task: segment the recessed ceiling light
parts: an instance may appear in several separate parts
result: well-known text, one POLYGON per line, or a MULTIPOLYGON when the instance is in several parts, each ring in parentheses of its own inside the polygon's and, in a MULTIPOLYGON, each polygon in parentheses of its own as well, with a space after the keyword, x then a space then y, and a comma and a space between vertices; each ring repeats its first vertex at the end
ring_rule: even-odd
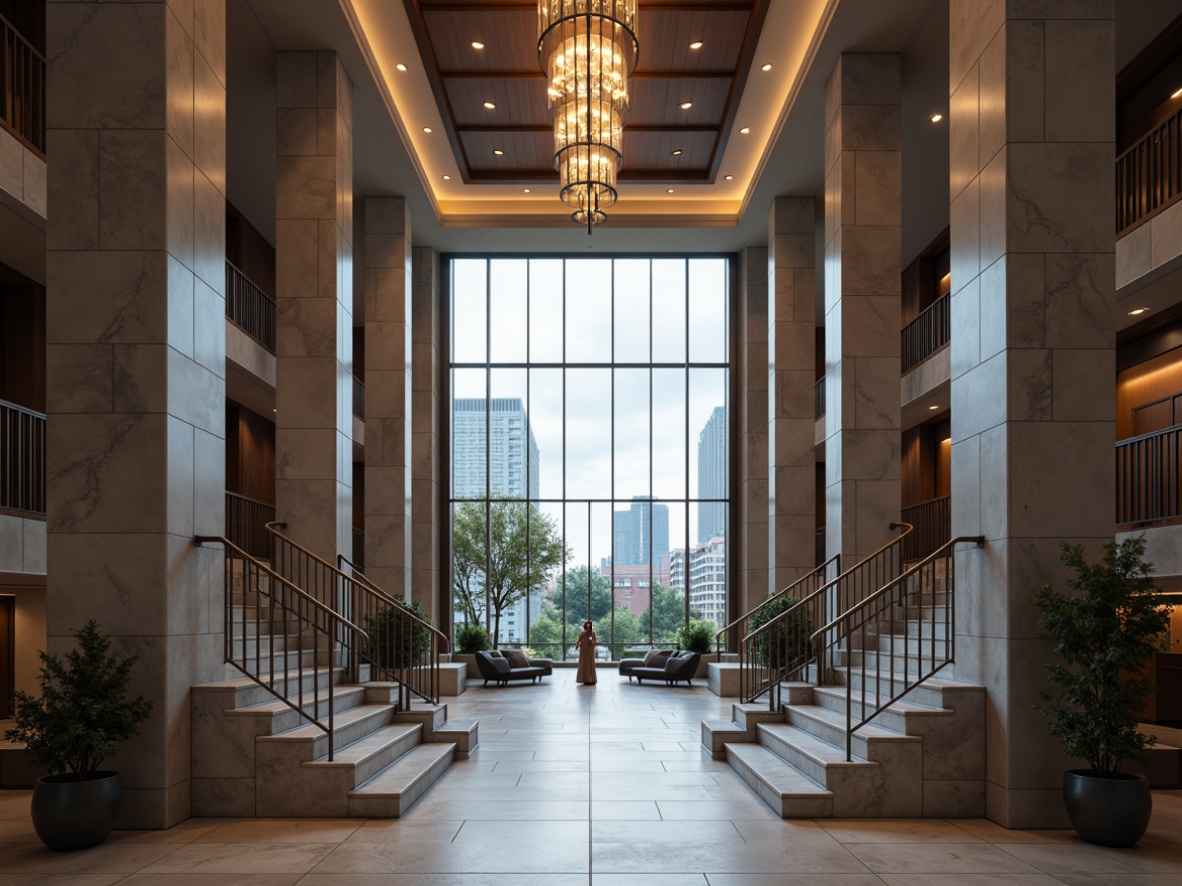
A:
POLYGON ((677 149, 672 151, 672 155, 674 156, 678 156, 682 155, 683 151, 681 149, 677 149))
POLYGON ((743 134, 749 134, 750 132, 750 128, 748 127, 744 127, 740 129, 740 133, 743 134))
POLYGON ((688 101, 684 101, 679 104, 680 109, 685 110, 689 110, 692 106, 692 102, 688 101))
POLYGON ((728 174, 724 177, 726 181, 729 181, 733 180, 733 175, 728 174))
POLYGON ((471 41, 471 47, 477 50, 481 50, 485 48, 485 44, 481 42, 477 41, 471 41))
POLYGON ((1179 89, 1172 93, 1170 97, 1174 99, 1182 97, 1182 88, 1179 89))
POLYGON ((928 407, 930 412, 931 411, 935 411, 940 409, 940 405, 933 405, 928 407))
POLYGON ((484 101, 483 106, 487 109, 495 109, 497 105, 493 102, 489 101, 484 101))
POLYGON ((423 127, 423 132, 427 134, 429 134, 433 132, 432 128, 428 127, 423 127))
POLYGON ((398 71, 403 72, 407 72, 407 65, 399 63, 395 66, 398 71))
POLYGON ((702 41, 695 41, 688 45, 691 50, 696 50, 700 49, 704 45, 702 41))
POLYGON ((936 123, 940 122, 943 118, 943 115, 938 112, 937 113, 933 113, 930 117, 931 122, 936 123))
POLYGON ((667 191, 667 193, 671 193, 670 194, 675 192, 675 189, 673 188, 668 188, 667 191))
POLYGON ((771 70, 773 66, 769 63, 765 63, 761 68, 762 71, 766 72, 771 70))
POLYGON ((527 194, 532 192, 530 188, 524 188, 523 191, 523 192, 527 194))
POLYGON ((451 175, 445 174, 442 176, 443 180, 448 181, 451 179, 451 175))
POLYGON ((494 149, 493 151, 494 155, 499 156, 503 156, 505 152, 501 149, 494 149))
POLYGON ((1131 310, 1127 312, 1128 316, 1137 316, 1146 312, 1150 309, 1146 307, 1138 307, 1138 308, 1131 310))

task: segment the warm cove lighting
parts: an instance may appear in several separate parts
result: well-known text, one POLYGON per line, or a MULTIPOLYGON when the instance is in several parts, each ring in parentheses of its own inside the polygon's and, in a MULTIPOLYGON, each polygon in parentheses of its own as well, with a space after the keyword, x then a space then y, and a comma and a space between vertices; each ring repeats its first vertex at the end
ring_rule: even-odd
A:
POLYGON ((1127 316, 1138 316, 1149 311, 1149 308, 1145 307, 1139 307, 1134 309, 1127 312, 1127 316))
POLYGON ((605 210, 617 201, 617 176, 622 160, 622 134, 624 117, 628 107, 628 78, 636 68, 639 46, 636 35, 637 0, 538 0, 539 35, 537 56, 548 83, 549 107, 553 115, 554 161, 560 176, 560 198, 573 209, 571 219, 589 230, 606 220, 605 210))

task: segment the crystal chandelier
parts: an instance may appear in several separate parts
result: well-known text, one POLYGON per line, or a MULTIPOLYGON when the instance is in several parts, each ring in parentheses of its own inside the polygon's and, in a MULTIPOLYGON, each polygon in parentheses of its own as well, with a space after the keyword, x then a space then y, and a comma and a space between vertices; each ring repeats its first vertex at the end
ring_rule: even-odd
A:
POLYGON ((590 229, 606 220, 605 210, 617 200, 617 174, 622 161, 622 122, 628 106, 628 78, 637 66, 638 46, 636 34, 637 0, 538 0, 539 31, 538 58, 548 82, 549 109, 553 112, 555 164, 560 176, 560 198, 574 209, 571 220, 590 229))

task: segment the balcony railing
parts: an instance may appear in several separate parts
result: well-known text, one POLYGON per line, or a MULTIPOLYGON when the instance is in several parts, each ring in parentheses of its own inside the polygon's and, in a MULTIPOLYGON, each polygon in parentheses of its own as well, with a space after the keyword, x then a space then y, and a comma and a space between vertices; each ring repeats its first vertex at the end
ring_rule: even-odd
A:
POLYGON ((1116 210, 1116 234, 1118 238, 1129 230, 1155 215, 1177 200, 1182 190, 1182 107, 1117 158, 1115 164, 1116 210))
POLYGON ((15 512, 22 515, 43 518, 46 513, 46 472, 45 455, 46 415, 0 400, 0 510, 15 512))
POLYGON ((947 345, 950 340, 950 296, 946 293, 926 308, 901 331, 901 355, 902 371, 906 372, 930 357, 937 351, 947 345))
POLYGON ((1121 441, 1116 444, 1116 524, 1125 527, 1182 519, 1182 484, 1179 473, 1182 453, 1182 425, 1121 441))
POLYGON ((226 261, 226 316, 264 347, 274 354, 276 343, 276 309, 275 302, 231 263, 226 261))
POLYGON ((913 524, 914 531, 903 540, 903 559, 908 562, 924 559, 947 543, 951 537, 950 496, 943 496, 903 508, 901 512, 901 522, 913 524))
POLYGON ((355 376, 353 376, 352 411, 353 415, 363 419, 365 414, 364 401, 365 388, 364 383, 355 376))
POLYGON ((257 559, 267 561, 271 560, 271 544, 270 537, 265 528, 267 523, 275 520, 275 506, 227 491, 225 495, 225 508, 226 538, 249 555, 257 559))
POLYGON ((45 157, 45 97, 46 59, 4 19, 0 16, 0 125, 41 157, 45 157))
POLYGON ((824 376, 815 382, 814 391, 814 398, 815 418, 819 419, 826 414, 826 393, 825 378, 824 376))

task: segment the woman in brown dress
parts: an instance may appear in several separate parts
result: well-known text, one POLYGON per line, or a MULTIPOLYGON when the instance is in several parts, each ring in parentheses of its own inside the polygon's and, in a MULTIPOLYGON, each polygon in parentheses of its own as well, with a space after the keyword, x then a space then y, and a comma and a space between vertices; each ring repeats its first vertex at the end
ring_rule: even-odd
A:
POLYGON ((576 682, 585 685, 594 685, 596 682, 595 651, 597 640, 593 627, 592 621, 584 621, 583 628, 578 637, 575 646, 579 653, 576 682))

